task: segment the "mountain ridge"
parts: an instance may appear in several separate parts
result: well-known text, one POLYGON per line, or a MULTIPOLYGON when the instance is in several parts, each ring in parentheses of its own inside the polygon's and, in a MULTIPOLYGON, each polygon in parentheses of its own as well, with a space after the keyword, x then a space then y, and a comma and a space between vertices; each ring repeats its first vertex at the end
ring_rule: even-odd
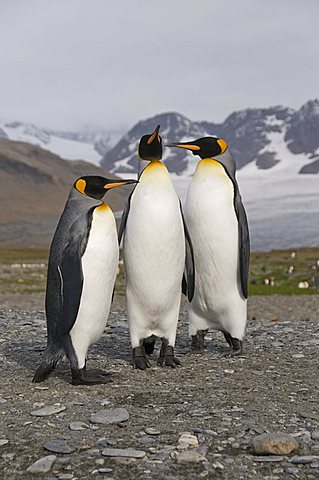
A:
MULTIPOLYGON (((265 108, 251 108, 231 113, 222 123, 216 123, 205 121, 193 122, 182 114, 175 112, 162 113, 137 123, 122 137, 116 145, 104 155, 101 164, 111 171, 119 173, 132 173, 137 170, 138 161, 137 152, 137 146, 139 139, 143 134, 152 132, 157 124, 161 125, 161 133, 164 143, 189 140, 209 135, 218 136, 225 139, 228 143, 235 157, 238 170, 254 162, 258 170, 266 170, 272 168, 283 160, 280 156, 278 150, 285 144, 292 155, 304 155, 304 163, 297 173, 319 173, 319 100, 315 99, 308 102, 298 110, 280 106, 265 108)), ((163 158, 171 172, 181 175, 191 175, 194 171, 197 160, 188 152, 180 150, 166 150, 163 158)))

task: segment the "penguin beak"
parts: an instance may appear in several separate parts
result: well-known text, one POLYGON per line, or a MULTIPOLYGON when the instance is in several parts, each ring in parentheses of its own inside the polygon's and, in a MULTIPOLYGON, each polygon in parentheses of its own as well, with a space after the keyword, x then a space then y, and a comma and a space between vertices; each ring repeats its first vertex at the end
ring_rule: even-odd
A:
POLYGON ((158 133, 160 128, 160 126, 159 124, 151 135, 149 139, 147 140, 147 144, 151 144, 155 139, 156 138, 158 137, 158 133))
POLYGON ((190 143, 186 142, 184 143, 174 143, 168 144, 165 146, 170 147, 175 147, 187 149, 192 151, 196 151, 200 150, 200 147, 198 145, 194 145, 190 143))
POLYGON ((130 179, 126 179, 128 180, 123 180, 116 182, 108 183, 104 185, 104 189, 109 189, 117 187, 124 185, 131 184, 135 184, 140 182, 138 180, 130 179))

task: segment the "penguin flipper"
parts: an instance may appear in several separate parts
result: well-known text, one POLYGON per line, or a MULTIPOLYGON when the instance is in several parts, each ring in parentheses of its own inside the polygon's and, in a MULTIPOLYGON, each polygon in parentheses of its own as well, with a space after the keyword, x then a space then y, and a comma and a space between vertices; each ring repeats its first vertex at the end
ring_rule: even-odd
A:
POLYGON ((234 203, 236 215, 238 220, 239 236, 239 249, 240 271, 240 275, 242 290, 244 297, 247 298, 248 296, 248 280, 249 272, 250 250, 250 241, 248 223, 246 213, 242 201, 240 194, 237 187, 235 195, 234 203))
POLYGON ((127 199, 124 208, 119 229, 118 238, 119 246, 121 245, 121 241, 124 233, 130 209, 131 199, 133 193, 135 189, 135 186, 133 190, 127 199))
POLYGON ((61 305, 56 333, 58 337, 63 337, 69 333, 75 323, 80 303, 83 286, 83 275, 81 263, 81 258, 78 240, 75 242, 71 241, 64 250, 61 263, 58 267, 60 277, 61 289, 61 305))
POLYGON ((194 254, 192 242, 183 213, 182 208, 181 201, 180 203, 180 209, 183 222, 185 238, 186 256, 185 264, 186 270, 186 274, 183 275, 182 284, 182 293, 187 296, 190 303, 193 298, 195 286, 195 269, 194 254))

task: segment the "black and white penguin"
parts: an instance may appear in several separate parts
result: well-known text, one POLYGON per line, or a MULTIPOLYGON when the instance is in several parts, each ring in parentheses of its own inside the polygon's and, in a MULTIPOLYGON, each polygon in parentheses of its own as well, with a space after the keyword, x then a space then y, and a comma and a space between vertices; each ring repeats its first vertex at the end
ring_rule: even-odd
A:
POLYGON ((126 281, 126 301, 129 323, 131 344, 133 351, 133 367, 144 370, 150 366, 147 356, 154 351, 155 338, 159 337, 162 342, 158 365, 174 367, 181 364, 174 354, 174 349, 181 296, 181 287, 186 255, 186 266, 188 270, 188 296, 192 298, 194 283, 194 272, 191 242, 188 233, 185 229, 180 203, 165 165, 160 161, 162 157, 162 141, 158 126, 153 133, 142 137, 138 146, 139 159, 149 162, 140 175, 139 180, 127 202, 122 218, 119 235, 119 242, 124 233, 124 257, 126 281))
POLYGON ((119 180, 109 179, 99 176, 83 176, 74 183, 52 241, 49 257, 46 296, 46 310, 48 338, 41 364, 34 375, 33 382, 42 382, 47 378, 58 362, 66 355, 70 362, 73 385, 84 384, 88 385, 106 382, 102 371, 86 371, 86 357, 89 346, 100 338, 107 322, 118 268, 119 253, 115 219, 112 211, 108 205, 101 200, 107 191, 115 187, 138 182, 134 180, 119 180))
POLYGON ((216 329, 223 332, 226 340, 232 349, 228 355, 241 354, 247 318, 247 308, 249 257, 250 251, 249 233, 247 219, 236 179, 236 165, 226 142, 220 138, 206 137, 194 141, 171 144, 167 146, 187 149, 200 158, 188 192, 184 210, 185 218, 193 244, 196 269, 195 292, 189 307, 190 334, 192 338, 193 348, 200 350, 204 348, 204 337, 208 329, 216 329))

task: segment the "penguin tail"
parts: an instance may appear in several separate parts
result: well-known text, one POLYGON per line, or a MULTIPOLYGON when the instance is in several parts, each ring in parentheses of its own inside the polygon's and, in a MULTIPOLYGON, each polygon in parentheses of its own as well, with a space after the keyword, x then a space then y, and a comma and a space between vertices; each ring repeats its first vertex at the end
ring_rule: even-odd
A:
POLYGON ((40 383, 47 379, 56 366, 59 361, 63 358, 64 354, 63 350, 59 347, 55 345, 48 345, 44 351, 41 364, 37 369, 34 376, 32 380, 33 383, 40 383))

